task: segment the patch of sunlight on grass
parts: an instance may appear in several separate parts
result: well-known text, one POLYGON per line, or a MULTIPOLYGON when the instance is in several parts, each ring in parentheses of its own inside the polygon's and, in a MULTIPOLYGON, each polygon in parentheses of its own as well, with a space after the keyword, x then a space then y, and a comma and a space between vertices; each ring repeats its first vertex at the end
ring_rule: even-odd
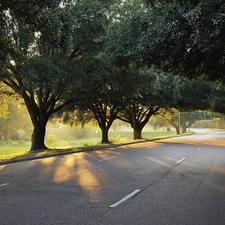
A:
POLYGON ((0 146, 0 161, 9 160, 15 158, 17 158, 21 156, 26 155, 29 151, 29 150, 22 148, 24 149, 20 149, 16 148, 16 150, 14 146, 12 149, 12 147, 7 148, 7 150, 3 149, 0 146))

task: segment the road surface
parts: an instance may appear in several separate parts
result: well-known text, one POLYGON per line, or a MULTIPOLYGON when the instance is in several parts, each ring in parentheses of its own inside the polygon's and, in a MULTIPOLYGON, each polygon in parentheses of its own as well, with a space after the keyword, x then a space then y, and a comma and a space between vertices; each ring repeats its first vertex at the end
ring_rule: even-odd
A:
POLYGON ((74 225, 191 225, 225 225, 225 131, 199 130, 193 135, 135 144, 101 150, 54 157, 5 165, 0 166, 0 225, 65 225, 69 224, 74 225))

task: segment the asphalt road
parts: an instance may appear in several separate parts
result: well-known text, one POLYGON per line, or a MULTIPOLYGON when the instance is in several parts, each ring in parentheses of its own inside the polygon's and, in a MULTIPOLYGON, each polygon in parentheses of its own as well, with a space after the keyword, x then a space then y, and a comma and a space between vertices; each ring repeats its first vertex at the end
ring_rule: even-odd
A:
POLYGON ((68 225, 166 225, 225 225, 225 132, 221 131, 199 130, 193 135, 123 146, 114 148, 54 157, 5 165, 0 166, 0 225, 68 225))

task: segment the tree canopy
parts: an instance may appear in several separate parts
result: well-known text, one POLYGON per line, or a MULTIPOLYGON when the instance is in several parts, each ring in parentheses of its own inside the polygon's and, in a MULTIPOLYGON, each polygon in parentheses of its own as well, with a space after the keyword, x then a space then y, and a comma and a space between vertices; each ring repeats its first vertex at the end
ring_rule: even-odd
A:
MULTIPOLYGON (((144 125, 159 108, 168 107, 175 107, 182 111, 213 108, 221 112, 225 112, 223 93, 225 62, 224 36, 225 32, 225 3, 221 0, 191 0, 187 1, 179 0, 128 0, 124 1, 114 0, 105 1, 101 0, 94 1, 88 0, 75 1, 47 0, 37 2, 33 0, 22 0, 17 5, 13 0, 6 1, 0 0, 0 80, 22 98, 27 108, 34 127, 31 150, 37 150, 46 148, 44 141, 46 124, 52 115, 65 109, 77 109, 82 106, 81 102, 85 103, 86 109, 91 109, 100 125, 108 129, 118 114, 121 119, 130 123, 133 128, 139 124, 139 136, 144 125), (185 77, 194 81, 180 84, 176 76, 185 77), (113 116, 112 120, 103 126, 109 115, 113 116), (214 86, 208 83, 209 80, 214 82, 214 86), (124 108, 122 113, 122 105, 126 101, 124 108), (105 114, 99 114, 98 110, 105 114), (106 112, 109 108, 111 113, 106 112)), ((0 116, 5 116, 6 110, 0 116)))
POLYGON ((224 83, 224 49, 223 40, 225 28, 224 5, 224 1, 196 1, 149 1, 151 6, 137 10, 123 23, 118 22, 112 26, 109 38, 113 45, 110 45, 109 50, 113 59, 118 62, 131 60, 149 67, 153 66, 159 69, 178 75, 179 74, 191 78, 197 78, 213 80, 222 80, 224 83), (123 46, 120 49, 115 47, 119 45, 123 46))
POLYGON ((179 97, 179 93, 177 87, 175 78, 164 74, 158 74, 151 71, 140 71, 136 76, 130 77, 131 81, 132 87, 135 91, 132 97, 128 101, 125 107, 119 112, 118 117, 121 120, 130 124, 133 129, 133 135, 134 139, 140 139, 142 138, 141 134, 144 127, 148 122, 151 116, 155 114, 162 108, 171 107, 176 104, 179 97))
POLYGON ((107 19, 106 15, 109 5, 99 1, 95 2, 91 1, 77 1, 76 4, 70 4, 63 7, 60 5, 61 1, 50 1, 36 2, 24 0, 17 8, 11 1, 7 5, 1 4, 1 36, 0 40, 2 45, 0 62, 1 66, 1 80, 22 97, 26 105, 34 127, 31 150, 42 149, 46 148, 44 141, 46 124, 51 115, 71 103, 75 104, 84 94, 91 91, 100 85, 102 82, 101 76, 104 70, 104 66, 96 56, 101 48, 102 37, 107 19))

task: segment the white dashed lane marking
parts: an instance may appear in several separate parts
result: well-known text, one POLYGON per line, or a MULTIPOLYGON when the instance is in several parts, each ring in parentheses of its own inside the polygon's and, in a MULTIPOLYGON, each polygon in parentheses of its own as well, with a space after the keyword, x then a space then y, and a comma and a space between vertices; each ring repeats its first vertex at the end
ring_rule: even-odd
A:
POLYGON ((185 160, 186 158, 185 157, 180 160, 175 163, 178 164, 185 160))
POLYGON ((131 193, 123 198, 119 201, 115 203, 112 205, 109 206, 112 208, 116 207, 127 200, 135 195, 142 190, 138 189, 137 189, 131 193))
POLYGON ((10 183, 6 183, 4 184, 0 184, 0 187, 10 185, 10 183))
POLYGON ((117 157, 118 156, 112 156, 114 157, 105 158, 98 161, 103 161, 112 159, 117 157))

